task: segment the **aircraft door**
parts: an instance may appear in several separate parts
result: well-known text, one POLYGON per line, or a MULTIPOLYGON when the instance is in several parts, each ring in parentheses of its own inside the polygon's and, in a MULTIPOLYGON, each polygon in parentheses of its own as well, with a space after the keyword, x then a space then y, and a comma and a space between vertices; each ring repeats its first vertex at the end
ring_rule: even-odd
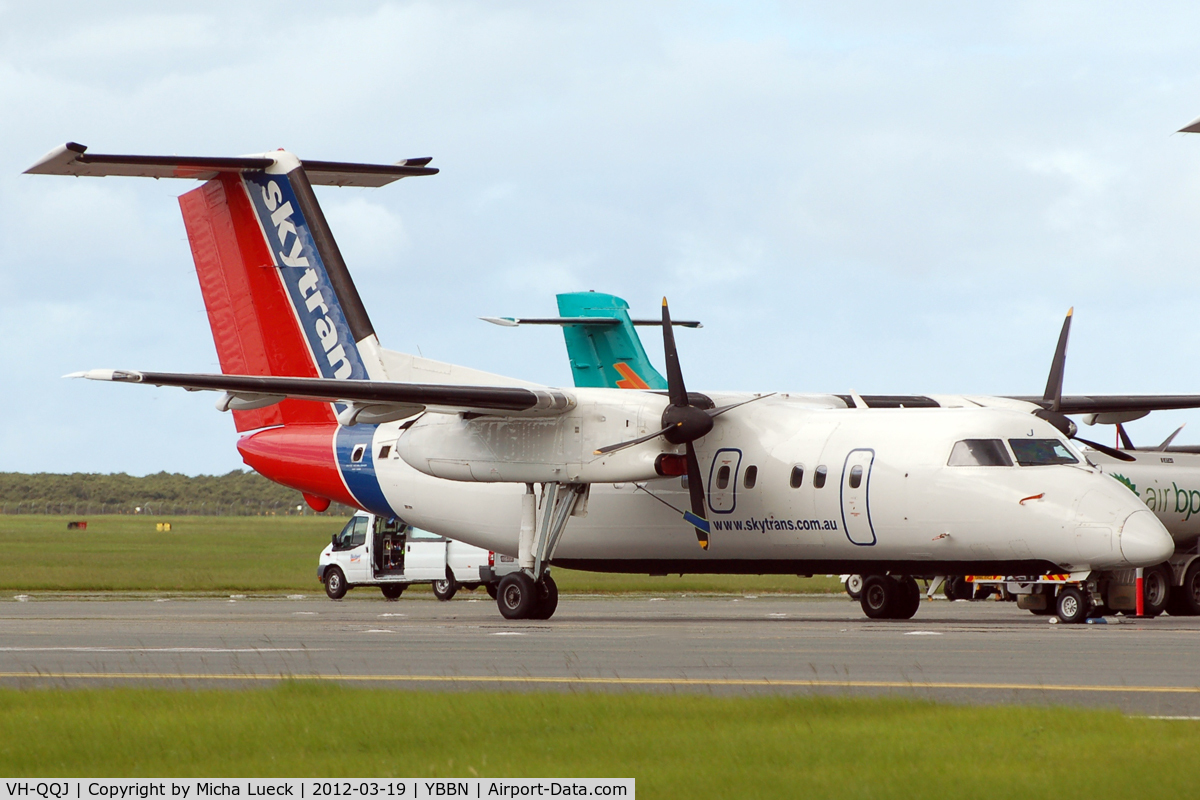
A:
POLYGON ((736 506, 736 491, 742 454, 740 450, 732 448, 725 448, 717 451, 711 464, 707 492, 709 508, 716 513, 732 513, 736 506))
POLYGON ((862 448, 851 451, 846 458, 841 479, 841 505, 843 528, 852 543, 865 546, 874 545, 876 541, 870 514, 869 499, 871 471, 875 454, 873 449, 862 448))

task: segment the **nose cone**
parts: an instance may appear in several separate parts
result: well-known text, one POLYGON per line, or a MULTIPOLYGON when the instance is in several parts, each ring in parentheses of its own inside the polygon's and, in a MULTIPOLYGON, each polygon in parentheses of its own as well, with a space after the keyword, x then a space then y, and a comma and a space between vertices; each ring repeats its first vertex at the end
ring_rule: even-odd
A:
POLYGON ((1119 538, 1122 556, 1131 565, 1137 567, 1152 566, 1166 561, 1174 553, 1174 541, 1159 520, 1148 510, 1138 510, 1128 517, 1122 527, 1119 538))

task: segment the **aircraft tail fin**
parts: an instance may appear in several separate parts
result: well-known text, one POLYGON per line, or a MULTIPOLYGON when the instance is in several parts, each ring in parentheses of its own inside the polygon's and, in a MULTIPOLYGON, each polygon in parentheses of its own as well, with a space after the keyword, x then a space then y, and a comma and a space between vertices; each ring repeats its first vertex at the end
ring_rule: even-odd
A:
POLYGON ((666 380, 651 364, 633 324, 626 301, 613 295, 594 292, 576 292, 557 295, 559 313, 564 317, 592 318, 617 320, 619 324, 569 324, 562 327, 575 384, 581 387, 607 387, 666 390, 666 380))
MULTIPOLYGON (((579 387, 665 390, 668 386, 664 377, 652 366, 634 326, 662 326, 660 319, 632 319, 627 301, 613 295, 595 292, 557 294, 560 317, 549 318, 483 317, 485 321, 506 327, 525 325, 557 325, 562 327, 575 385, 579 387)), ((672 320, 674 326, 696 328, 703 326, 696 320, 672 320)))
MULTIPOLYGON (((347 380, 387 379, 374 329, 313 191, 313 185, 381 186, 404 177, 437 174, 425 158, 384 165, 300 160, 286 151, 231 158, 89 154, 82 145, 69 143, 54 150, 29 169, 28 173, 92 176, 116 175, 203 180, 203 185, 179 197, 180 204, 222 371, 227 374, 325 378, 347 380)), ((239 432, 288 423, 334 423, 333 406, 293 400, 257 408, 252 401, 233 411, 239 432)))

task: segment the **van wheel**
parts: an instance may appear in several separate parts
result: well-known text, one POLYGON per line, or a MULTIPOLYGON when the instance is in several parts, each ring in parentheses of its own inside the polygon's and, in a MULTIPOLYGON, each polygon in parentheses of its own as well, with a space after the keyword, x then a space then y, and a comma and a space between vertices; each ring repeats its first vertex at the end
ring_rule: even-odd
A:
POLYGON ((846 593, 853 599, 860 599, 863 586, 863 575, 852 574, 847 577, 844 585, 846 593))
POLYGON ((348 589, 343 572, 341 571, 339 567, 333 566, 326 571, 325 578, 325 590, 328 597, 333 600, 339 600, 344 597, 348 589))
POLYGON ((380 588, 383 595, 388 601, 395 601, 399 599, 406 587, 402 584, 391 583, 389 584, 382 584, 380 588))
POLYGON ((485 585, 486 590, 491 599, 496 600, 498 595, 498 585, 496 582, 492 582, 485 585))
POLYGON ((507 619, 529 619, 536 608, 537 591, 532 578, 523 572, 517 572, 506 576, 501 580, 498 589, 497 604, 502 615, 507 619))
POLYGON ((452 599, 457 592, 459 587, 458 582, 451 577, 445 579, 434 581, 432 585, 433 594, 441 601, 448 601, 452 599))
POLYGON ((559 593, 556 583, 550 575, 546 574, 541 582, 536 584, 537 594, 537 604, 530 617, 531 619, 546 620, 552 617, 558 605, 559 593))
POLYGON ((1057 615, 1061 622, 1071 624, 1084 622, 1088 615, 1089 607, 1084 595, 1079 589, 1071 586, 1064 586, 1058 593, 1055 606, 1057 615))

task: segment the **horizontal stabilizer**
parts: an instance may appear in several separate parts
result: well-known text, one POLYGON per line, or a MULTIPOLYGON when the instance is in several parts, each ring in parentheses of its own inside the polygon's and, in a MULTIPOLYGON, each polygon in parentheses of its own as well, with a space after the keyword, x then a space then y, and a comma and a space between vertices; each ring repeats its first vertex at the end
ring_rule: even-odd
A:
MULTIPOLYGON (((481 320, 497 325, 507 327, 516 327, 522 325, 555 325, 559 326, 576 325, 586 325, 613 326, 622 324, 622 320, 615 317, 580 316, 573 317, 531 318, 499 317, 480 317, 481 320)), ((689 320, 672 320, 672 325, 677 327, 698 328, 704 327, 699 321, 689 320)), ((631 323, 636 326, 652 326, 661 327, 661 320, 649 319, 632 319, 631 323)))
MULTIPOLYGON (((212 157, 88 154, 86 146, 70 142, 53 150, 27 170, 25 174, 43 174, 99 177, 116 176, 210 180, 223 173, 236 173, 267 170, 277 163, 271 154, 234 157, 212 157)), ((405 177, 435 175, 439 169, 428 167, 431 157, 422 157, 385 165, 322 161, 302 161, 310 184, 317 185, 380 187, 405 177)))

